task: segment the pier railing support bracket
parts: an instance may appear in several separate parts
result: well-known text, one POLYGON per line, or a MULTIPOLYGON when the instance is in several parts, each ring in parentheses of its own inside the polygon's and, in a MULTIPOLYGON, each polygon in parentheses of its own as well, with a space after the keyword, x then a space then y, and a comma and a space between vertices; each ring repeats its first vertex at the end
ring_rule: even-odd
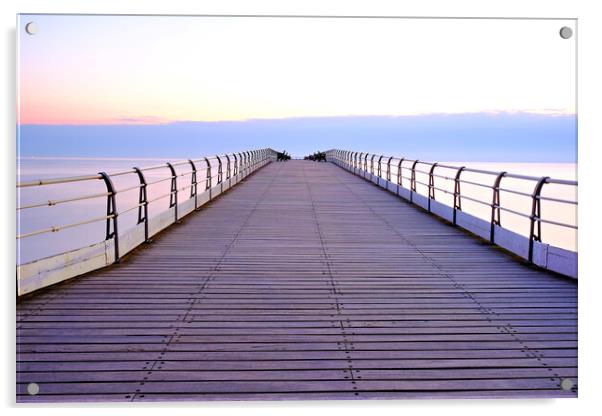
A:
POLYGON ((99 174, 102 178, 105 184, 107 190, 106 229, 106 235, 105 240, 114 239, 114 263, 120 263, 119 246, 118 217, 118 213, 116 203, 116 190, 110 176, 105 172, 100 172, 99 174))

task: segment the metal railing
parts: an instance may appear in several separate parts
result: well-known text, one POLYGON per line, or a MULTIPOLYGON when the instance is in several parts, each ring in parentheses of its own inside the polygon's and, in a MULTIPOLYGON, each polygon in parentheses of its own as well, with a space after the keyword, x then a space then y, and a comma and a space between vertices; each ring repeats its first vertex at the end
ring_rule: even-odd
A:
POLYGON ((417 184, 424 186, 428 192, 424 196, 428 198, 427 210, 431 212, 431 201, 436 200, 436 191, 450 195, 453 199, 453 224, 456 225, 457 212, 462 210, 462 199, 490 208, 490 242, 494 242, 495 225, 501 226, 501 213, 505 212, 529 220, 528 241, 529 239, 528 261, 533 262, 533 247, 535 241, 542 241, 541 223, 577 230, 577 223, 571 224, 544 218, 542 217, 541 202, 546 201, 577 206, 577 200, 542 196, 542 190, 546 184, 553 184, 574 187, 578 186, 578 181, 551 178, 547 176, 540 177, 470 168, 465 166, 456 166, 410 159, 345 150, 334 149, 327 152, 329 159, 365 177, 369 174, 393 183, 410 191, 410 202, 414 193, 417 193, 417 184), (500 192, 505 192, 530 198, 530 212, 522 212, 503 206, 500 197, 500 192), (491 199, 486 201, 475 197, 462 194, 462 183, 491 190, 491 199), (502 187, 502 182, 505 178, 518 180, 534 184, 530 193, 502 187), (489 184, 463 179, 462 173, 471 173, 485 175, 493 179, 493 183, 489 184), (445 189, 436 181, 449 181, 453 186, 453 191, 445 189), (437 174, 437 169, 452 170, 453 175, 437 174), (417 172, 428 176, 428 183, 417 179, 417 172), (392 180, 392 165, 396 171, 396 178, 392 180), (383 178, 383 163, 386 171, 383 178))
POLYGON ((109 173, 103 172, 91 175, 26 181, 17 183, 16 188, 28 188, 88 181, 103 181, 107 192, 94 193, 73 197, 33 203, 16 207, 18 212, 32 208, 49 207, 80 201, 101 198, 106 198, 106 215, 87 219, 77 222, 58 225, 17 235, 18 240, 42 234, 55 232, 92 223, 105 221, 105 240, 114 240, 114 262, 118 263, 120 259, 119 238, 119 216, 134 210, 138 210, 137 225, 144 224, 144 240, 150 243, 149 227, 150 213, 148 204, 169 196, 169 208, 174 208, 174 222, 179 222, 178 201, 184 198, 194 199, 194 209, 198 210, 198 196, 204 192, 209 191, 212 187, 239 175, 245 175, 253 170, 257 165, 273 158, 276 152, 268 148, 186 160, 139 168, 135 167, 127 170, 109 173), (116 198, 118 194, 138 189, 138 203, 121 211, 117 207, 116 198), (170 192, 148 199, 148 188, 152 186, 170 180, 170 192), (113 178, 134 175, 138 180, 138 184, 120 189, 115 188, 113 178), (169 169, 169 176, 148 182, 146 173, 164 168, 169 169), (190 181, 185 185, 179 183, 183 177, 190 175, 190 181), (176 167, 188 166, 188 170, 177 173, 176 167), (204 179, 199 179, 199 172, 206 171, 204 179), (218 172, 213 172, 216 165, 218 172), (183 197, 182 192, 189 192, 183 197))

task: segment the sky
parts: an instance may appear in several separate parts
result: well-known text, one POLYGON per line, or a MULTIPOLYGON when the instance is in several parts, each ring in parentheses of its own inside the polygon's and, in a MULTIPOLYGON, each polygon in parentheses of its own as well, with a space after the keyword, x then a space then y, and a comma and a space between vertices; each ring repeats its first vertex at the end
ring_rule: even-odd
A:
POLYGON ((20 155, 108 156, 171 155, 192 152, 219 152, 221 142, 224 151, 260 146, 262 134, 268 146, 293 149, 301 155, 320 148, 369 146, 377 152, 452 154, 460 149, 464 160, 497 157, 574 161, 576 150, 575 65, 575 37, 566 40, 557 35, 561 26, 576 27, 572 20, 371 19, 279 18, 21 15, 18 24, 18 135, 20 155), (35 35, 25 34, 24 26, 33 20, 39 29, 35 35), (520 155, 507 154, 508 147, 520 150, 520 155), (98 140, 106 140, 111 146, 98 146, 98 140), (148 138, 142 145, 137 137, 143 134, 148 138))

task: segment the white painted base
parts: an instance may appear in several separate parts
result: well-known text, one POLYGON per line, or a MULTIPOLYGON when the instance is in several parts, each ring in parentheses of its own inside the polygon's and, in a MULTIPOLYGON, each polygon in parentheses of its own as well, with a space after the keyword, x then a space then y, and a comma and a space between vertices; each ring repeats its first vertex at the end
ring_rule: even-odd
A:
MULTIPOLYGON (((346 164, 330 157, 328 160, 347 170, 396 194, 408 201, 413 203, 450 222, 453 222, 454 209, 435 200, 431 200, 427 197, 405 188, 365 171, 346 164)), ((533 244, 533 263, 541 267, 570 277, 577 278, 578 266, 578 253, 566 250, 536 241, 533 244)), ((523 258, 528 260, 529 244, 529 239, 522 235, 495 225, 493 243, 523 258)), ((456 225, 482 238, 489 240, 491 235, 491 226, 489 222, 457 209, 456 214, 456 225)))

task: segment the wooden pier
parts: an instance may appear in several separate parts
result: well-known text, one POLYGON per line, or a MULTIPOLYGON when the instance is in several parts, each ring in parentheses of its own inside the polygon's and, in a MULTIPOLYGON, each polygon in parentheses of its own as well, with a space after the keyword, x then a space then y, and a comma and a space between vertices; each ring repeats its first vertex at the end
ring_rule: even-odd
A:
POLYGON ((331 163, 295 161, 267 165, 224 194, 155 237, 153 244, 143 245, 116 264, 28 295, 17 304, 17 400, 23 402, 54 401, 119 401, 214 400, 576 397, 577 393, 577 281, 541 270, 439 219, 331 163), (29 383, 36 383, 40 390, 35 396, 27 393, 29 383))

